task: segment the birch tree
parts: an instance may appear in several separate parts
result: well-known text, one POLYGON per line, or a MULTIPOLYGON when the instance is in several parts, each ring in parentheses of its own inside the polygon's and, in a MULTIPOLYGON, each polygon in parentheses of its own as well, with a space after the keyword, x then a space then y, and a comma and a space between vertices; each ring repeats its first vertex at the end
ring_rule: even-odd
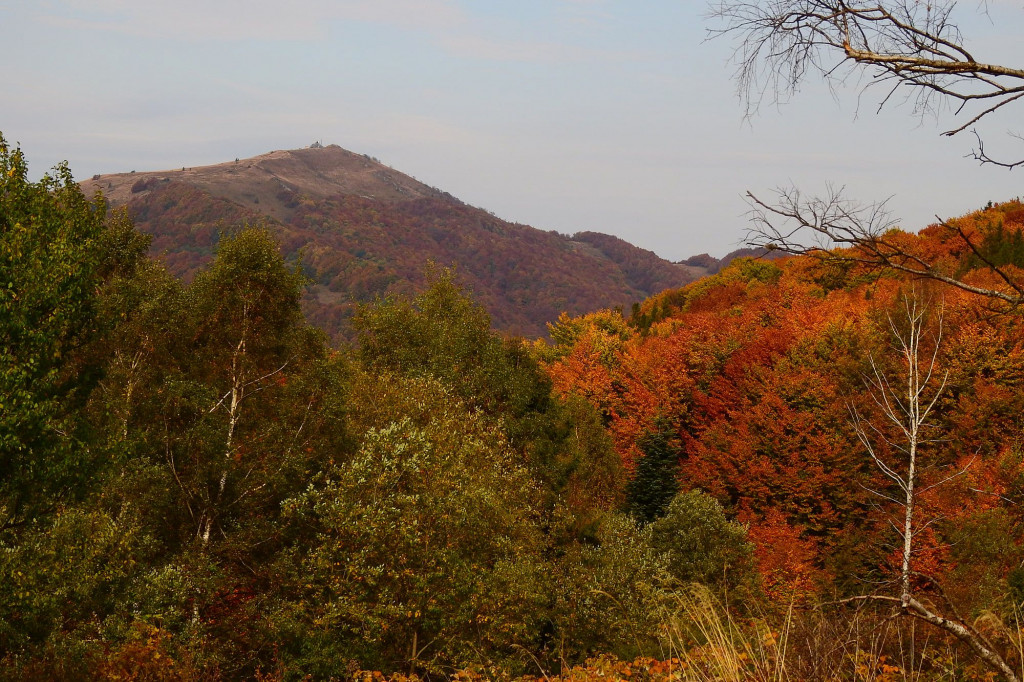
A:
POLYGON ((941 587, 933 577, 917 570, 915 560, 920 534, 935 520, 922 517, 921 500, 927 492, 964 473, 962 469, 923 486, 922 478, 923 451, 941 443, 933 413, 946 387, 948 375, 939 368, 939 358, 943 329, 943 310, 934 311, 914 292, 903 296, 901 317, 887 316, 898 371, 888 370, 874 356, 870 360, 871 372, 866 379, 872 399, 884 423, 873 423, 854 407, 851 412, 856 433, 874 464, 892 484, 887 490, 872 491, 898 510, 889 520, 900 540, 900 567, 897 579, 897 595, 873 594, 843 600, 847 602, 869 601, 893 604, 904 615, 921 620, 953 636, 968 646, 982 661, 1003 678, 1016 682, 1020 679, 991 641, 959 614, 941 592, 941 587), (921 582, 937 589, 950 612, 946 613, 917 591, 921 582))
MULTIPOLYGON (((315 457, 326 456, 323 442, 344 437, 335 408, 341 399, 337 369, 322 334, 304 324, 299 305, 303 277, 287 266, 268 232, 252 227, 222 242, 215 261, 180 294, 174 329, 147 328, 139 339, 147 343, 162 334, 159 350, 151 354, 153 361, 165 363, 160 375, 148 388, 146 438, 152 458, 161 462, 177 495, 174 521, 182 541, 194 541, 204 548, 243 526, 251 526, 276 515, 280 499, 305 483, 315 457)), ((153 322, 168 324, 159 311, 154 311, 153 322)), ((143 389, 125 383, 123 391, 143 389)))

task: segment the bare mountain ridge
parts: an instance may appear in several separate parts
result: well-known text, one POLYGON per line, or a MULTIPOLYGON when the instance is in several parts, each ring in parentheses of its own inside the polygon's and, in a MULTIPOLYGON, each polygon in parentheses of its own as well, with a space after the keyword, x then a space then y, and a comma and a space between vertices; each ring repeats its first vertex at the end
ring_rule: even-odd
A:
POLYGON ((357 304, 385 294, 413 292, 422 284, 426 262, 456 266, 463 280, 491 314, 497 329, 537 337, 564 310, 574 315, 602 308, 629 305, 661 291, 688 283, 708 272, 694 264, 674 264, 616 237, 590 232, 567 236, 505 221, 365 156, 331 146, 279 151, 204 167, 100 175, 81 183, 87 194, 100 190, 113 207, 126 206, 139 228, 153 236, 153 250, 175 274, 188 278, 211 258, 221 234, 242 224, 264 222, 280 241, 286 257, 300 256, 313 282, 303 302, 308 318, 334 335, 348 336, 347 321, 357 304))
POLYGON ((200 167, 148 172, 135 172, 96 176, 82 184, 86 190, 100 189, 113 205, 125 205, 137 194, 159 187, 157 183, 182 182, 245 207, 258 206, 258 212, 286 223, 294 216, 298 196, 317 200, 336 195, 355 195, 386 202, 409 200, 419 198, 445 198, 456 201, 453 197, 390 168, 367 156, 354 153, 335 145, 323 147, 273 151, 256 157, 200 167))

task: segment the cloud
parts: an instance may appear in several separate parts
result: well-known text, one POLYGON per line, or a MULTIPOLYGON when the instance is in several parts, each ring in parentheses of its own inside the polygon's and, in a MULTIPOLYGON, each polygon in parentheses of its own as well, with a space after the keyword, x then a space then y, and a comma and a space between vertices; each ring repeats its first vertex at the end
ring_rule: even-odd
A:
POLYGON ((637 55, 602 50, 552 42, 521 41, 494 39, 471 33, 448 34, 439 39, 440 46, 454 56, 471 59, 510 62, 546 63, 587 62, 605 60, 618 60, 635 59, 637 55))
MULTIPOLYGON (((34 19, 84 32, 118 34, 146 39, 158 39, 198 43, 209 41, 321 41, 329 39, 331 27, 341 24, 374 24, 428 35, 429 41, 449 54, 462 58, 527 63, 573 62, 632 59, 637 56, 572 45, 568 42, 519 40, 508 36, 518 28, 507 24, 497 31, 494 22, 485 20, 486 13, 467 14, 452 0, 299 0, 288 3, 259 0, 174 0, 52 0, 19 12, 34 19)), ((571 11, 563 19, 570 23, 596 20, 604 0, 561 0, 571 11)))
POLYGON ((465 23, 466 18, 452 0, 303 0, 295 2, 270 2, 266 0, 176 0, 170 3, 163 0, 59 0, 35 8, 35 14, 51 22, 94 30, 105 30, 146 38, 161 38, 188 41, 215 40, 296 40, 325 39, 331 22, 356 22, 375 23, 415 30, 448 30, 465 23))

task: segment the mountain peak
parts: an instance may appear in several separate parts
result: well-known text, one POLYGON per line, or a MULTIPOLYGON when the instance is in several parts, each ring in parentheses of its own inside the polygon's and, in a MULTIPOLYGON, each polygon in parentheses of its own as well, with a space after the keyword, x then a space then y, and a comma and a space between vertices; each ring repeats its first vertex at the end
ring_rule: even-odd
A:
POLYGON ((127 204, 134 197, 167 183, 182 182, 208 192, 213 196, 233 202, 286 222, 293 217, 300 198, 319 200, 338 195, 354 195, 373 200, 390 203, 425 198, 438 198, 456 201, 453 197, 389 167, 370 156, 352 152, 333 144, 290 150, 277 150, 253 157, 200 167, 99 175, 81 183, 87 194, 99 189, 113 205, 127 204))
POLYGON ((302 149, 277 151, 209 166, 95 176, 82 184, 86 193, 101 191, 113 207, 125 206, 139 229, 153 236, 152 249, 175 275, 188 279, 211 258, 220 237, 240 224, 262 222, 275 234, 286 257, 300 258, 311 281, 303 302, 308 319, 334 334, 352 333, 345 323, 359 304, 392 294, 410 293, 423 284, 426 262, 458 266, 460 277, 491 314, 496 328, 537 337, 564 311, 576 315, 602 308, 628 305, 660 291, 692 280, 689 271, 612 236, 581 232, 574 238, 505 221, 380 163, 372 157, 353 153, 335 145, 315 145, 302 149))

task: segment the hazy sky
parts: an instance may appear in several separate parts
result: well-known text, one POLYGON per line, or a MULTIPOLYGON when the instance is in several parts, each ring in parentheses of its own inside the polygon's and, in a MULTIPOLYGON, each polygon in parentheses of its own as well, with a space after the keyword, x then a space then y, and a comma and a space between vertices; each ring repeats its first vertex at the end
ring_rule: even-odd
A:
MULTIPOLYGON (((893 196, 891 206, 908 229, 1024 193, 1021 173, 979 167, 967 158, 973 138, 939 138, 942 121, 915 119, 907 106, 875 113, 876 94, 858 100, 854 88, 833 96, 821 84, 810 83, 794 100, 745 122, 727 61, 732 50, 728 40, 706 41, 706 3, 697 0, 153 0, 0 0, 5 58, 0 74, 0 132, 25 150, 35 175, 66 158, 77 178, 102 173, 204 165, 322 141, 369 155, 503 218, 565 233, 590 230, 613 233, 674 260, 707 251, 718 257, 741 244, 745 228, 743 193, 794 184, 813 194, 831 183, 866 201, 893 196)), ((991 16, 979 16, 972 1, 961 7, 967 43, 989 60, 1017 58, 1024 13, 1020 2, 991 2, 991 16)), ((989 126, 989 147, 1018 152, 1002 135, 1023 117, 1024 105, 989 126)))

